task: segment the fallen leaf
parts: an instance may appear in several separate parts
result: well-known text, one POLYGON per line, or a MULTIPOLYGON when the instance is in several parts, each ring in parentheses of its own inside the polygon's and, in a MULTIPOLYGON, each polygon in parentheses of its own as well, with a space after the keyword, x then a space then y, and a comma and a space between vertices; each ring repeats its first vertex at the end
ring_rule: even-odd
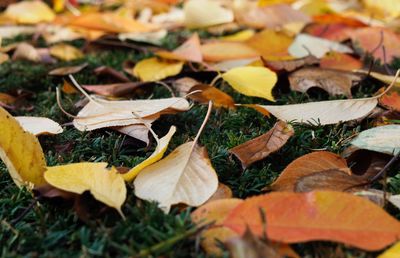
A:
POLYGON ((122 41, 130 40, 138 42, 143 42, 152 44, 157 45, 162 45, 163 41, 163 40, 167 35, 168 34, 167 30, 163 29, 160 30, 148 32, 140 32, 120 33, 117 37, 122 41))
POLYGON ((36 24, 42 22, 50 22, 54 20, 55 16, 54 12, 43 2, 38 0, 33 1, 25 1, 13 4, 10 4, 7 8, 4 13, 7 17, 19 23, 32 24, 36 24))
POLYGON ((321 68, 330 69, 335 69, 347 71, 352 71, 361 69, 363 67, 363 63, 358 59, 346 54, 333 52, 331 52, 326 55, 320 60, 320 66, 321 68))
POLYGON ((208 157, 207 149, 197 146, 197 140, 211 112, 212 106, 210 102, 206 118, 194 141, 187 142, 179 146, 165 158, 143 169, 137 176, 134 181, 135 191, 135 195, 141 199, 158 202, 160 208, 167 213, 169 212, 171 205, 181 203, 191 206, 199 206, 206 202, 216 191, 218 187, 218 177, 208 157))
POLYGON ((400 87, 400 78, 396 78, 395 76, 388 75, 376 72, 371 72, 363 70, 357 70, 357 72, 367 74, 373 78, 374 78, 382 82, 389 84, 393 83, 395 87, 400 87))
POLYGON ((51 55, 63 61, 71 61, 77 59, 83 58, 84 54, 78 49, 70 45, 62 43, 51 46, 49 49, 51 55))
POLYGON ((398 242, 395 244, 383 253, 378 256, 377 258, 398 258, 400 255, 400 242, 398 242))
POLYGON ((176 131, 176 127, 172 126, 169 131, 165 136, 158 140, 158 138, 156 139, 157 141, 157 146, 155 150, 150 157, 149 157, 145 160, 139 164, 137 165, 126 173, 122 174, 122 176, 124 180, 130 182, 145 168, 158 161, 162 158, 164 154, 167 150, 169 143, 172 137, 176 131))
POLYGON ((264 66, 276 72, 291 72, 295 70, 304 66, 308 66, 315 65, 319 64, 320 61, 315 56, 309 55, 309 56, 301 58, 290 60, 277 60, 279 61, 271 60, 266 60, 265 58, 261 57, 262 63, 263 61, 264 66))
POLYGON ((298 34, 295 39, 293 43, 288 50, 291 55, 299 58, 308 56, 309 55, 313 55, 318 58, 322 58, 326 53, 333 51, 341 53, 353 53, 353 50, 345 45, 332 41, 320 38, 305 34, 298 34))
POLYGON ((362 132, 351 142, 351 144, 361 149, 365 149, 378 152, 385 153, 391 155, 396 155, 400 150, 400 125, 386 125, 369 129, 362 132))
POLYGON ((340 42, 350 39, 351 37, 352 32, 356 30, 356 28, 349 26, 345 24, 326 24, 312 23, 314 24, 309 24, 304 30, 303 32, 313 36, 322 38, 333 41, 340 42))
POLYGON ((346 161, 338 155, 333 153, 324 151, 314 152, 300 157, 289 164, 282 172, 276 181, 268 188, 273 191, 295 191, 295 187, 297 182, 300 178, 314 174, 322 171, 333 170, 339 170, 346 174, 350 175, 351 172, 347 165, 346 161))
POLYGON ((183 68, 184 62, 180 61, 169 61, 161 60, 155 57, 151 58, 145 59, 138 62, 135 66, 132 73, 142 81, 158 81, 166 78, 172 76, 179 74, 183 68))
POLYGON ((389 92, 384 95, 379 99, 379 103, 385 107, 392 109, 396 111, 400 112, 400 95, 395 91, 391 92, 389 92))
POLYGON ((272 240, 287 243, 295 243, 319 240, 331 241, 344 243, 364 250, 373 251, 379 250, 396 241, 400 236, 400 223, 378 206, 363 198, 346 193, 329 191, 318 191, 307 193, 278 192, 247 199, 230 212, 223 224, 242 235, 248 226, 257 236, 262 236, 265 226, 268 237, 272 240), (264 226, 264 221, 268 222, 264 226))
POLYGON ((82 85, 82 89, 83 88, 88 91, 102 96, 123 97, 133 93, 140 87, 144 85, 144 83, 140 82, 127 82, 123 83, 106 84, 102 85, 82 85))
POLYGON ((45 184, 43 174, 46 168, 46 163, 43 151, 37 138, 30 133, 25 131, 16 119, 9 114, 6 110, 0 107, 0 157, 6 166, 15 184, 20 187, 30 183, 37 187, 45 184))
POLYGON ((378 15, 383 18, 388 18, 389 15, 390 17, 391 18, 397 18, 400 14, 400 5, 398 1, 394 0, 362 0, 363 4, 367 7, 365 8, 369 9, 374 15, 378 15))
POLYGON ((288 47, 293 43, 293 38, 287 35, 282 32, 278 32, 270 29, 266 29, 256 34, 245 42, 246 44, 254 49, 259 52, 261 56, 262 56, 266 59, 272 59, 273 56, 277 59, 289 57, 288 47))
POLYGON ((61 67, 54 69, 49 72, 49 75, 58 76, 65 76, 70 74, 74 74, 79 72, 89 65, 87 64, 89 63, 83 63, 83 64, 75 66, 71 66, 61 67))
POLYGON ((123 216, 121 209, 122 204, 125 202, 126 196, 126 188, 125 183, 122 177, 115 168, 108 170, 107 168, 107 163, 93 163, 86 162, 82 163, 77 163, 52 167, 48 167, 44 175, 46 181, 51 185, 59 189, 70 192, 81 194, 86 191, 90 191, 95 199, 109 206, 114 208, 123 216))
POLYGON ((199 84, 192 87, 191 87, 189 92, 200 91, 202 91, 197 93, 193 93, 188 96, 191 99, 200 103, 207 103, 210 101, 212 101, 215 107, 235 108, 235 104, 234 101, 231 96, 230 96, 224 92, 215 87, 205 84, 199 84))
POLYGON ((296 192, 309 192, 317 190, 325 190, 353 192, 361 189, 366 187, 370 183, 363 177, 354 175, 350 175, 346 173, 341 170, 334 169, 330 169, 303 176, 297 179, 294 190, 296 192))
POLYGON ((234 198, 233 197, 233 193, 231 189, 226 185, 222 183, 219 183, 218 186, 217 191, 208 199, 206 203, 217 200, 226 199, 234 198))
POLYGON ((37 117, 22 116, 18 117, 14 117, 20 124, 25 131, 37 136, 40 135, 46 134, 53 135, 62 133, 63 131, 62 127, 56 122, 48 118, 42 117, 37 117))
POLYGON ((92 96, 88 104, 78 113, 73 122, 74 126, 81 131, 89 131, 105 127, 124 126, 136 124, 143 124, 143 121, 151 123, 157 119, 162 114, 181 112, 189 110, 189 104, 187 100, 183 98, 171 98, 151 100, 133 100, 111 101, 105 100, 98 97, 92 96))
POLYGON ((177 48, 173 51, 172 52, 168 51, 158 51, 154 54, 165 59, 169 59, 181 61, 199 62, 200 64, 203 60, 202 54, 201 50, 200 39, 197 33, 195 33, 186 41, 179 47, 177 48))
POLYGON ((17 99, 17 98, 11 95, 5 93, 1 93, 0 91, 0 102, 4 104, 9 105, 14 104, 17 99))
POLYGON ((220 41, 214 42, 206 43, 201 46, 201 50, 203 57, 205 61, 213 62, 217 62, 230 60, 254 58, 259 56, 258 52, 244 43, 240 42, 220 41))
POLYGON ((145 125, 139 124, 136 124, 132 125, 116 127, 113 127, 113 129, 121 133, 144 142, 148 146, 150 141, 148 135, 150 131, 149 130, 145 125))
POLYGON ((172 85, 177 92, 178 90, 179 96, 186 96, 189 92, 191 88, 198 84, 202 84, 200 82, 192 78, 188 77, 184 77, 173 81, 172 84, 172 85))
POLYGON ((356 47, 360 47, 363 51, 368 53, 372 55, 376 59, 380 59, 382 63, 388 63, 392 62, 395 57, 400 57, 400 50, 396 46, 400 44, 400 37, 395 33, 387 29, 374 27, 365 27, 367 28, 362 28, 355 31, 351 34, 351 38, 356 47), (385 49, 383 51, 383 45, 385 49))
POLYGON ((290 86, 291 90, 306 93, 311 87, 317 87, 322 89, 328 92, 331 96, 340 95, 344 95, 349 98, 352 98, 351 89, 356 83, 361 81, 363 77, 362 75, 350 72, 332 69, 314 68, 303 68, 290 74, 289 77, 290 86))
POLYGON ((34 62, 40 62, 42 58, 41 57, 38 51, 32 45, 23 42, 23 43, 18 44, 18 45, 12 57, 12 60, 26 60, 34 62))
POLYGON ((278 121, 271 130, 264 134, 258 137, 244 143, 233 148, 228 151, 232 153, 241 161, 243 169, 245 169, 252 164, 257 161, 264 159, 272 153, 279 150, 283 146, 294 133, 293 128, 289 125, 282 121, 278 121))
POLYGON ((277 75, 273 72, 267 68, 261 67, 252 67, 242 67, 234 68, 223 74, 222 73, 222 78, 226 81, 236 90, 244 95, 264 98, 271 101, 275 101, 272 95, 272 90, 275 85, 277 81, 277 75))
POLYGON ((234 20, 234 16, 232 11, 221 6, 221 4, 215 1, 209 0, 198 1, 196 0, 190 0, 186 1, 183 7, 185 17, 184 22, 185 26, 189 28, 198 28, 207 27, 220 24, 232 22, 234 20))

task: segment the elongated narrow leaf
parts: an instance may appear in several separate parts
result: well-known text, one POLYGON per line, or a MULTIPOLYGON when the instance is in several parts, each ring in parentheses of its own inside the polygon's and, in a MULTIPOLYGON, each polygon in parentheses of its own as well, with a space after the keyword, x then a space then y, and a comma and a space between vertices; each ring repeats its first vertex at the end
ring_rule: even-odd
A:
POLYGON ((380 250, 400 239, 400 223, 378 206, 363 198, 346 193, 329 191, 317 191, 308 193, 293 193, 285 192, 273 193, 248 199, 234 208, 225 220, 224 225, 243 235, 248 226, 255 234, 262 236, 265 228, 268 237, 272 240, 288 243, 295 243, 320 240, 339 242, 354 246, 361 249, 372 251, 380 250))

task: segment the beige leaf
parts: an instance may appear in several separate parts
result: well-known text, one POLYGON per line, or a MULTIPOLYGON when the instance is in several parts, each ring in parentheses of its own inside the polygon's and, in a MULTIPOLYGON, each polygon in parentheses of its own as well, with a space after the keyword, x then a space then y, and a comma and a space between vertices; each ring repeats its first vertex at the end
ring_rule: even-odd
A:
POLYGON ((63 130, 61 126, 56 122, 48 118, 42 117, 37 117, 19 116, 21 117, 16 117, 14 118, 18 121, 25 131, 29 132, 35 135, 50 134, 50 135, 59 134, 63 132, 63 130))
POLYGON ((183 10, 184 9, 185 18, 184 22, 187 27, 192 28, 199 28, 211 26, 231 22, 235 19, 232 11, 221 6, 217 1, 207 0, 197 1, 199 0, 190 0, 185 3, 183 10))
POLYGON ((24 1, 17 3, 9 5, 4 13, 6 16, 19 23, 35 24, 41 22, 51 22, 55 17, 54 13, 44 2, 37 0, 33 1, 24 1))
POLYGON ((105 100, 98 97, 91 97, 91 101, 79 112, 73 123, 76 128, 81 131, 89 131, 105 127, 122 126, 137 124, 143 124, 143 122, 152 123, 160 114, 181 112, 189 110, 189 104, 187 100, 183 98, 172 98, 149 100, 134 100, 112 101, 105 100))
POLYGON ((146 143, 146 145, 149 145, 149 130, 145 125, 139 124, 134 124, 136 125, 131 125, 118 127, 114 127, 115 130, 121 133, 129 136, 133 138, 137 139, 146 143))
POLYGON ((12 57, 13 60, 26 60, 34 62, 38 62, 41 61, 41 57, 38 51, 32 45, 23 42, 23 43, 18 44, 18 45, 12 57))

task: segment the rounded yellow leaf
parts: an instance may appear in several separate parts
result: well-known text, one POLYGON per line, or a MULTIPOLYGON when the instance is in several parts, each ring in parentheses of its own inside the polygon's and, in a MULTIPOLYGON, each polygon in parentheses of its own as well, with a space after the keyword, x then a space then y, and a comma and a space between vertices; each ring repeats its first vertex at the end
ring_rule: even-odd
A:
POLYGON ((155 57, 153 58, 145 59, 137 63, 133 70, 133 74, 137 77, 142 81, 158 81, 168 77, 176 75, 180 73, 183 67, 184 62, 180 61, 167 61, 161 60, 155 57))
POLYGON ((35 24, 41 22, 51 22, 55 17, 54 13, 44 2, 40 1, 25 1, 9 5, 4 13, 8 17, 13 20, 19 23, 35 24))
POLYGON ((50 47, 50 54, 55 57, 61 60, 66 61, 71 61, 76 59, 83 58, 84 55, 83 54, 80 50, 70 45, 61 43, 62 44, 57 44, 50 47))
POLYGON ((5 164, 10 174, 16 185, 21 186, 27 183, 33 183, 35 187, 45 184, 43 176, 46 167, 46 163, 43 151, 37 138, 33 135, 25 131, 24 130, 16 119, 9 114, 6 110, 0 107, 0 158, 5 164))
POLYGON ((244 95, 264 98, 271 101, 275 101, 272 95, 272 90, 275 85, 277 81, 277 74, 267 68, 263 67, 249 67, 240 67, 234 68, 223 74, 222 78, 226 81, 236 90, 244 95))
POLYGON ((82 163, 77 163, 52 167, 48 167, 44 175, 46 181, 51 185, 59 189, 70 192, 81 194, 86 191, 90 191, 94 198, 103 203, 118 210, 122 216, 121 207, 126 198, 126 188, 125 183, 121 175, 113 168, 110 170, 107 169, 107 163, 95 163, 86 162, 82 163))

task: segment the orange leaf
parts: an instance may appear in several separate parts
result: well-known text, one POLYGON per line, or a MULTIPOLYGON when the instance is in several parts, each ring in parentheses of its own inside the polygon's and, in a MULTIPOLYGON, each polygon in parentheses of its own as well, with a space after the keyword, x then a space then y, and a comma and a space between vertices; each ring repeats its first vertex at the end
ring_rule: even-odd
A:
POLYGON ((270 187, 274 191, 294 191, 295 184, 299 178, 313 174, 321 171, 333 169, 340 170, 349 174, 351 173, 349 169, 345 160, 339 156, 333 153, 324 151, 314 152, 303 156, 295 160, 286 167, 279 177, 270 187))
POLYGON ((294 39, 290 37, 281 32, 277 32, 273 30, 266 29, 254 35, 253 37, 246 41, 247 45, 248 45, 256 50, 261 53, 261 55, 267 59, 272 56, 275 57, 288 57, 288 49, 294 39))
POLYGON ((243 43, 239 42, 231 42, 225 41, 227 42, 215 42, 207 43, 201 46, 201 50, 205 61, 209 61, 214 62, 230 60, 251 58, 258 57, 259 53, 257 51, 243 43))
POLYGON ((224 92, 215 87, 205 84, 199 84, 194 86, 190 89, 190 92, 196 91, 200 90, 202 92, 190 94, 192 95, 188 96, 195 101, 202 103, 207 103, 211 100, 215 106, 216 107, 235 108, 235 104, 234 101, 231 96, 230 96, 224 92))
POLYGON ((320 67, 323 68, 335 69, 349 71, 357 70, 362 68, 363 67, 363 63, 359 60, 349 55, 343 53, 331 52, 323 57, 320 61, 320 67))
POLYGON ((157 55, 163 58, 168 59, 183 61, 200 62, 202 62, 203 57, 202 56, 200 43, 200 39, 197 33, 193 35, 179 47, 173 51, 159 51, 155 53, 157 55))
POLYGON ((390 92, 382 96, 379 100, 380 104, 388 108, 393 109, 399 112, 400 112, 400 96, 397 92, 393 91, 394 92, 390 92))
POLYGON ((222 224, 243 235, 247 226, 257 235, 262 236, 265 228, 268 237, 272 240, 288 243, 294 243, 318 240, 324 240, 345 243, 365 250, 374 251, 379 250, 391 244, 400 238, 400 223, 378 206, 363 198, 346 193, 327 191, 318 191, 307 193, 297 193, 281 192, 250 198, 239 204, 228 216, 222 224), (261 214, 267 217, 262 219, 261 214))

